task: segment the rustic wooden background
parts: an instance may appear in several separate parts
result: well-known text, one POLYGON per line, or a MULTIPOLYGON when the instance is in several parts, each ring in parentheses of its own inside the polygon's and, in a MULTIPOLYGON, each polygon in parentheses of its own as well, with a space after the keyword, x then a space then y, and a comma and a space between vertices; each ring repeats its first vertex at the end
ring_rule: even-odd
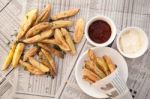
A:
MULTIPOLYGON (((80 16, 84 17, 86 21, 90 18, 98 14, 101 14, 106 15, 113 19, 117 27, 117 33, 124 28, 128 26, 137 26, 143 29, 147 34, 150 40, 150 34, 149 36, 150 28, 150 1, 148 0, 73 0, 26 0, 0 0, 0 64, 1 66, 6 56, 9 49, 9 42, 14 39, 15 36, 14 36, 18 29, 22 16, 26 10, 27 7, 27 10, 31 8, 31 4, 32 6, 41 9, 45 6, 44 5, 50 2, 56 6, 57 7, 53 10, 57 12, 61 10, 68 9, 72 7, 80 7, 81 9, 81 13, 76 17, 80 16)), ((59 71, 61 75, 54 81, 52 82, 57 82, 57 83, 53 85, 53 89, 51 95, 53 96, 50 98, 71 99, 93 99, 92 97, 88 96, 81 91, 77 84, 75 80, 74 73, 74 67, 78 58, 82 52, 91 47, 92 47, 87 41, 84 36, 82 41, 78 46, 77 44, 77 49, 78 53, 74 57, 67 55, 65 60, 63 61, 58 61, 60 66, 61 65, 64 67, 60 68, 59 66, 59 71)), ((129 77, 127 83, 128 86, 131 92, 134 99, 150 99, 150 49, 148 49, 148 50, 142 57, 135 59, 126 59, 128 64, 129 70, 129 77)), ((12 87, 11 90, 9 90, 0 98, 5 99, 12 99, 12 95, 8 95, 14 92, 12 87)), ((7 72, 1 72, 5 76, 12 79, 12 83, 14 82, 13 79, 13 70, 11 69, 7 72)), ((116 48, 115 41, 112 47, 116 48)), ((22 99, 28 99, 23 97, 22 97, 22 99)))

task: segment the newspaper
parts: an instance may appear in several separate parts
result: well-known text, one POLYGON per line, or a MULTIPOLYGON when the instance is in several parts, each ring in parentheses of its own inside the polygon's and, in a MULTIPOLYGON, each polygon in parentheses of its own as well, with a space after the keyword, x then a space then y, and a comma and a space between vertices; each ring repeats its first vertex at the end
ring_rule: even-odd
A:
MULTIPOLYGON (((27 72, 22 69, 23 68, 18 68, 15 72, 15 77, 19 80, 17 80, 14 92, 15 93, 14 97, 17 99, 34 99, 32 98, 41 99, 49 99, 53 98, 60 99, 93 99, 95 98, 89 96, 82 92, 76 82, 74 72, 74 65, 80 54, 84 52, 88 48, 92 47, 86 40, 84 37, 82 43, 78 45, 77 46, 77 55, 72 57, 72 56, 67 55, 64 60, 58 60, 56 57, 56 62, 58 63, 59 67, 58 69, 59 73, 57 77, 58 78, 52 79, 48 76, 45 76, 39 77, 31 75, 27 72), (29 82, 27 83, 24 82, 29 82)), ((117 29, 117 33, 127 26, 136 26, 140 27, 146 31, 146 33, 149 33, 149 16, 150 10, 148 9, 150 4, 149 0, 146 0, 143 2, 139 0, 84 0, 78 0, 74 1, 70 0, 27 0, 27 2, 26 11, 33 8, 37 8, 42 9, 48 2, 52 3, 53 7, 52 14, 66 9, 78 7, 81 8, 81 12, 76 16, 72 18, 68 18, 71 20, 75 19, 79 17, 83 17, 87 20, 96 15, 101 14, 105 15, 111 18, 115 22, 117 29)), ((136 94, 136 99, 146 99, 150 98, 146 95, 145 89, 147 89, 149 82, 147 78, 143 80, 145 74, 149 74, 149 67, 150 51, 148 48, 148 50, 145 54, 145 55, 137 59, 126 59, 127 62, 129 67, 129 78, 127 84, 128 84, 128 88, 132 88, 133 89, 132 94, 134 97, 136 94), (139 88, 140 89, 140 93, 138 95, 134 92, 138 92, 139 88), (140 75, 135 75, 135 74, 139 74, 140 75)), ((11 80, 6 80, 6 76, 4 75, 9 75, 12 70, 11 68, 8 72, 0 72, 0 83, 2 87, 4 88, 0 87, 3 91, 0 90, 0 94, 2 91, 2 95, 6 89, 9 89, 12 84, 11 85, 11 80), (4 86, 7 85, 8 87, 4 86)), ((4 54, 2 55, 7 55, 8 50, 8 46, 2 46, 5 44, 1 44, 0 48, 0 52, 4 54), (7 50, 2 50, 2 48, 4 48, 7 50)), ((7 43, 7 40, 4 40, 0 33, 0 43, 5 42, 7 43)), ((4 60, 1 55, 0 58, 0 62, 4 61, 4 60)), ((117 48, 114 40, 113 47, 113 48, 117 48)), ((14 26, 10 25, 9 29, 14 26)), ((70 28, 71 31, 74 28, 70 28)))

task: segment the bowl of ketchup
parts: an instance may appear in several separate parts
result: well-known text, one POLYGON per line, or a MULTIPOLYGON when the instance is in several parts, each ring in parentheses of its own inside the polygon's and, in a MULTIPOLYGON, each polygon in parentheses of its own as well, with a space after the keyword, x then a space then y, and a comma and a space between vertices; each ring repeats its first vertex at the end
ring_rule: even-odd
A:
POLYGON ((99 46, 102 47, 110 45, 114 40, 116 35, 116 27, 113 21, 109 18, 105 16, 100 15, 95 17, 94 17, 87 22, 85 29, 85 35, 89 43, 90 43, 95 46, 99 46))

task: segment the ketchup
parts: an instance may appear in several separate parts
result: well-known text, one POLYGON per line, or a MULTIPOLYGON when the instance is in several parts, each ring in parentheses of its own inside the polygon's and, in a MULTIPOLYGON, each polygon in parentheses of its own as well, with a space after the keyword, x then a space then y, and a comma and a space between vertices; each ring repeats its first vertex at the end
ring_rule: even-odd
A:
POLYGON ((106 22, 102 20, 99 20, 95 21, 90 25, 88 30, 89 36, 91 39, 92 40, 97 43, 104 43, 105 42, 110 38, 111 34, 111 29, 110 25, 106 22))

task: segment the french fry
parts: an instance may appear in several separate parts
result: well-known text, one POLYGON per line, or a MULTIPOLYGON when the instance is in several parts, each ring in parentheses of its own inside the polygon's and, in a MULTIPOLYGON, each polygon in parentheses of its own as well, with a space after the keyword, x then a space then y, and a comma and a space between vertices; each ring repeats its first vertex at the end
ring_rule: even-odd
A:
POLYGON ((38 47, 39 46, 44 49, 46 50, 52 54, 60 58, 64 58, 64 57, 63 53, 53 48, 48 46, 48 45, 40 43, 38 43, 38 47))
POLYGON ((109 75, 110 73, 108 66, 104 59, 101 57, 97 57, 96 59, 98 66, 98 67, 102 69, 106 75, 109 75))
POLYGON ((49 65, 50 65, 48 61, 41 51, 39 53, 39 62, 40 62, 45 65, 45 66, 50 67, 49 65))
POLYGON ((73 25, 73 22, 71 21, 61 20, 57 20, 59 21, 54 21, 50 23, 50 24, 53 30, 54 29, 61 28, 71 26, 73 25))
POLYGON ((33 43, 38 42, 46 38, 53 36, 53 32, 50 28, 50 30, 43 31, 43 32, 30 38, 28 38, 22 41, 25 43, 33 43))
POLYGON ((116 68, 110 57, 106 55, 103 56, 103 57, 107 64, 111 73, 116 69, 116 68))
POLYGON ((95 62, 96 62, 96 56, 94 52, 90 49, 88 51, 88 56, 90 59, 91 60, 95 62))
POLYGON ((39 54, 40 60, 39 61, 43 64, 49 68, 50 74, 53 78, 55 75, 56 75, 52 68, 52 67, 49 62, 45 55, 41 52, 43 51, 40 51, 39 54))
POLYGON ((43 75, 45 73, 43 72, 30 64, 21 60, 19 62, 20 66, 21 65, 27 68, 27 69, 31 74, 38 75, 43 75))
POLYGON ((9 66, 13 58, 14 53, 17 45, 16 43, 17 42, 13 43, 8 54, 2 67, 2 70, 6 70, 9 66))
POLYGON ((32 57, 29 57, 29 61, 32 65, 40 70, 45 73, 48 72, 49 72, 49 68, 36 60, 32 57))
POLYGON ((38 34, 42 31, 46 29, 51 29, 51 27, 49 23, 50 22, 44 22, 40 23, 36 25, 29 29, 30 30, 26 33, 25 37, 28 38, 34 36, 38 34))
POLYGON ((23 57, 23 61, 27 61, 28 58, 35 55, 37 53, 38 49, 37 47, 32 47, 34 48, 31 48, 25 53, 23 57))
POLYGON ((26 33, 35 21, 37 17, 38 10, 36 9, 34 9, 30 11, 26 14, 20 27, 19 30, 17 37, 17 40, 21 39, 26 33))
POLYGON ((66 52, 69 51, 70 51, 70 49, 62 34, 60 30, 58 29, 56 29, 55 32, 54 37, 58 43, 58 45, 62 50, 66 52))
POLYGON ((81 17, 80 19, 78 19, 75 25, 75 29, 74 34, 73 36, 74 40, 75 43, 79 43, 82 39, 83 38, 84 26, 84 21, 81 17))
POLYGON ((91 84, 95 82, 93 81, 87 77, 85 76, 82 78, 87 81, 87 82, 91 84))
POLYGON ((65 28, 61 28, 61 31, 64 36, 65 39, 71 50, 71 53, 74 55, 76 52, 75 46, 73 41, 69 33, 65 28))
POLYGON ((102 79, 94 73, 88 69, 84 68, 82 72, 83 78, 88 78, 94 82, 97 82, 95 81, 102 79))
POLYGON ((107 77, 106 76, 103 72, 102 70, 97 67, 96 63, 92 62, 94 61, 88 60, 90 61, 85 61, 85 64, 86 68, 91 70, 92 71, 101 78, 107 77))
POLYGON ((51 8, 51 4, 49 3, 43 10, 42 12, 37 18, 34 24, 35 25, 41 22, 49 21, 48 20, 51 8))
POLYGON ((99 68, 100 69, 107 75, 109 75, 110 74, 109 69, 104 59, 100 57, 96 57, 95 53, 90 49, 88 51, 88 56, 90 59, 91 60, 95 62, 99 68))
POLYGON ((52 71, 55 76, 56 74, 56 66, 55 62, 52 57, 46 50, 42 49, 41 50, 42 52, 45 56, 49 62, 52 69, 51 73, 52 71))
POLYGON ((51 38, 53 39, 45 39, 41 41, 41 43, 45 43, 50 44, 58 45, 58 43, 55 39, 51 38))
POLYGON ((51 16, 52 21, 53 20, 56 20, 69 17, 72 16, 73 16, 78 13, 80 9, 69 9, 71 10, 63 11, 55 15, 51 16))
POLYGON ((23 52, 25 46, 24 43, 18 43, 15 50, 13 58, 12 63, 13 68, 15 68, 17 65, 23 52))

